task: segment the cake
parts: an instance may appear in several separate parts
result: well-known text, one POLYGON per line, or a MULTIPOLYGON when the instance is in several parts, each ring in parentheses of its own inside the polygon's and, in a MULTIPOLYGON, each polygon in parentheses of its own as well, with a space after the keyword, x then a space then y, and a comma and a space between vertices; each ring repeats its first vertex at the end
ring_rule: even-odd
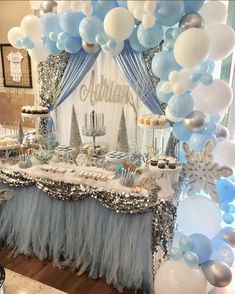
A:
POLYGON ((158 161, 158 168, 163 169, 165 168, 166 164, 165 160, 162 160, 162 159, 158 161))
POLYGON ((155 156, 151 158, 151 166, 157 166, 158 164, 158 160, 156 156, 155 156))

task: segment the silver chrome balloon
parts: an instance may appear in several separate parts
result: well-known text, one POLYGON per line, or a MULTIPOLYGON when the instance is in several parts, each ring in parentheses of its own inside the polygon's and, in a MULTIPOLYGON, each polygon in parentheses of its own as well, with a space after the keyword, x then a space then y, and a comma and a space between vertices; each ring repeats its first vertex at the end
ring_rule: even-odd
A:
POLYGON ((206 120, 206 115, 202 112, 198 110, 193 110, 184 120, 184 124, 187 129, 194 132, 198 132, 202 130, 205 127, 207 119, 206 120))
POLYGON ((100 46, 99 44, 90 44, 84 41, 82 41, 82 46, 84 50, 88 53, 95 53, 99 51, 101 47, 100 46))
POLYGON ((232 280, 232 274, 231 270, 228 265, 223 262, 211 260, 209 260, 209 261, 201 266, 203 272, 206 278, 209 283, 216 287, 225 287, 230 284, 230 283, 232 280))
POLYGON ((40 5, 39 14, 41 16, 42 16, 46 13, 56 13, 57 11, 57 5, 56 1, 52 0, 48 1, 42 1, 40 5))
POLYGON ((179 23, 179 27, 183 30, 186 30, 192 28, 199 28, 203 29, 204 27, 204 21, 202 17, 199 13, 195 12, 188 12, 190 13, 186 13, 181 19, 179 23))
POLYGON ((225 228, 220 231, 222 232, 220 232, 218 237, 228 243, 231 247, 235 248, 235 229, 232 228, 226 229, 225 228))
POLYGON ((217 138, 229 138, 229 131, 227 127, 223 126, 221 126, 221 127, 215 134, 217 138))

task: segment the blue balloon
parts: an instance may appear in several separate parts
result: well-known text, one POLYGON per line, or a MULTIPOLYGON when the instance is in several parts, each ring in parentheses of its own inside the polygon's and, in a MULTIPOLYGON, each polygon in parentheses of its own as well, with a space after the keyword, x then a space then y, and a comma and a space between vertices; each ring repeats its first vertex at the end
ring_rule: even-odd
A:
POLYGON ((208 261, 210 258, 212 254, 212 248, 210 240, 204 235, 202 234, 196 233, 198 234, 194 234, 190 235, 190 239, 191 239, 193 244, 191 250, 195 253, 197 254, 200 265, 208 261))
POLYGON ((102 34, 98 34, 96 37, 96 41, 99 45, 103 45, 107 43, 106 42, 110 39, 109 38, 105 33, 100 33, 102 34))
POLYGON ((103 27, 103 23, 102 22, 98 17, 94 16, 87 16, 89 17, 85 17, 81 22, 79 28, 80 35, 82 39, 86 42, 90 44, 95 44, 96 42, 96 36, 102 33, 104 33, 103 27))
POLYGON ((219 195, 220 199, 221 202, 225 202, 229 203, 234 201, 235 199, 235 183, 225 178, 224 179, 220 179, 220 180, 216 182, 216 190, 219 195))
POLYGON ((234 260, 234 256, 232 247, 229 244, 222 240, 218 239, 213 239, 211 240, 212 250, 212 254, 211 259, 218 261, 219 261, 226 263, 230 268, 233 264, 234 260))
POLYGON ((215 133, 218 129, 218 124, 210 122, 208 122, 203 130, 203 133, 210 135, 216 134, 215 133))
POLYGON ((228 212, 228 214, 231 210, 230 204, 226 202, 222 202, 218 205, 220 205, 220 209, 225 212, 228 212))
POLYGON ((174 39, 173 36, 174 28, 168 28, 165 32, 165 39, 170 39, 168 40, 173 39, 174 39))
POLYGON ((208 73, 213 74, 215 68, 215 64, 214 60, 208 59, 208 60, 204 62, 207 64, 208 68, 208 73))
POLYGON ((58 33, 62 31, 62 29, 60 26, 60 21, 59 16, 54 14, 55 13, 45 13, 41 18, 42 31, 44 35, 48 37, 51 32, 58 33))
POLYGON ((48 51, 53 54, 58 54, 62 51, 58 49, 56 45, 56 42, 51 41, 48 37, 44 37, 43 41, 43 45, 47 50, 48 51))
POLYGON ((153 73, 162 80, 168 80, 168 77, 171 71, 176 70, 180 70, 181 68, 175 60, 173 53, 168 51, 157 52, 152 60, 152 65, 151 65, 153 73))
POLYGON ((23 44, 26 49, 32 49, 36 46, 35 45, 32 40, 28 37, 26 37, 22 39, 23 43, 23 44))
POLYGON ((81 13, 77 11, 71 10, 65 10, 60 16, 60 25, 63 31, 71 35, 72 36, 78 36, 79 34, 79 26, 81 21, 84 17, 85 16, 81 13))
POLYGON ((218 123, 222 121, 223 117, 224 116, 220 113, 211 113, 213 114, 209 114, 208 117, 208 122, 213 123, 218 123))
POLYGON ((183 31, 181 28, 174 28, 173 33, 172 31, 172 36, 175 41, 178 37, 183 31))
POLYGON ((73 54, 76 53, 82 48, 81 39, 80 37, 69 37, 69 38, 65 43, 65 50, 68 52, 73 54))
POLYGON ((197 266, 199 263, 199 259, 197 255, 198 254, 194 254, 196 253, 192 251, 189 251, 185 253, 184 256, 184 261, 190 266, 197 266))
POLYGON ((176 247, 171 247, 170 251, 169 254, 170 252, 170 257, 175 260, 179 260, 183 255, 182 251, 180 249, 176 247))
POLYGON ((172 51, 174 48, 175 41, 172 39, 168 39, 164 42, 164 46, 168 51, 172 51))
POLYGON ((138 26, 136 26, 133 31, 129 39, 130 44, 133 50, 134 50, 138 52, 143 52, 147 50, 147 48, 146 48, 140 44, 138 39, 137 36, 138 26))
POLYGON ((195 72, 195 73, 192 74, 190 78, 190 82, 195 83, 199 81, 201 77, 201 74, 195 72))
POLYGON ((232 224, 234 221, 234 217, 229 213, 224 213, 223 217, 223 221, 227 224, 232 224))
POLYGON ((185 141, 189 140, 190 136, 191 136, 192 132, 188 130, 185 126, 183 122, 178 122, 173 125, 173 133, 176 138, 181 141, 185 141))
POLYGON ((180 238, 179 243, 179 247, 183 253, 184 253, 191 250, 193 243, 192 245, 192 240, 188 237, 186 236, 182 236, 184 237, 180 238))
POLYGON ((57 37, 58 41, 62 42, 66 42, 64 41, 68 40, 69 36, 68 34, 64 32, 60 32, 57 37))
POLYGON ((104 20, 105 17, 108 12, 112 9, 116 7, 117 7, 116 1, 112 0, 104 1, 93 1, 93 5, 94 13, 96 16, 102 20, 104 20))
POLYGON ((207 74, 203 74, 200 79, 200 82, 204 85, 211 85, 213 81, 213 76, 209 73, 205 73, 207 74))
POLYGON ((175 95, 171 97, 168 103, 168 108, 170 112, 173 116, 180 117, 185 117, 190 113, 192 112, 194 104, 192 97, 189 93, 184 93, 184 94, 177 96, 175 95))
POLYGON ((186 163, 187 161, 185 155, 185 151, 183 149, 181 142, 178 143, 179 148, 178 146, 179 150, 179 161, 182 163, 186 163))
POLYGON ((62 51, 65 50, 65 42, 61 41, 57 41, 56 44, 57 48, 62 51))
POLYGON ((109 39, 106 43, 106 44, 109 49, 110 50, 115 49, 117 45, 117 42, 115 40, 111 39, 109 39))
POLYGON ((164 103, 168 103, 169 100, 173 94, 174 93, 166 94, 161 91, 161 88, 162 84, 166 81, 162 81, 160 82, 159 83, 156 88, 156 93, 159 100, 164 103))
POLYGON ((184 0, 184 8, 185 12, 195 12, 199 10, 203 5, 205 0, 184 0))
POLYGON ((162 1, 158 1, 157 6, 155 13, 157 21, 162 25, 167 26, 172 26, 180 21, 184 13, 184 2, 180 0, 174 1, 164 0, 160 0, 162 1))
POLYGON ((196 65, 195 72, 201 75, 203 75, 207 73, 209 69, 209 67, 207 63, 205 62, 202 63, 197 66, 196 65))
POLYGON ((139 25, 137 32, 137 37, 140 44, 146 48, 152 48, 156 46, 162 41, 163 37, 163 29, 161 25, 159 23, 155 22, 155 24, 150 28, 144 28, 143 24, 139 25))
POLYGON ((127 4, 127 0, 118 0, 116 1, 118 5, 118 6, 126 8, 128 7, 127 4))
POLYGON ((235 205, 231 204, 229 206, 229 211, 231 214, 235 214, 235 205))
POLYGON ((57 41, 58 37, 58 34, 54 32, 50 32, 49 35, 50 40, 53 41, 57 41))
POLYGON ((24 38, 17 37, 19 38, 16 39, 16 43, 17 47, 23 47, 24 46, 23 41, 24 38))
POLYGON ((202 134, 198 133, 192 133, 192 134, 189 140, 188 139, 188 143, 191 148, 192 149, 196 152, 197 152, 201 151, 210 138, 202 134))

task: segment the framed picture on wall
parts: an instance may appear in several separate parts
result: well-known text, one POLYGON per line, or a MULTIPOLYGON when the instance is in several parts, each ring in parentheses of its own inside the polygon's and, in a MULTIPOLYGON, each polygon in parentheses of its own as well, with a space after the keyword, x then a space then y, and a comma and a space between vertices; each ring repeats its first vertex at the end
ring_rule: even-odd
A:
POLYGON ((13 47, 9 44, 1 44, 1 57, 3 77, 3 83, 4 87, 27 88, 32 88, 32 80, 31 63, 30 58, 26 50, 22 49, 18 49, 13 47))

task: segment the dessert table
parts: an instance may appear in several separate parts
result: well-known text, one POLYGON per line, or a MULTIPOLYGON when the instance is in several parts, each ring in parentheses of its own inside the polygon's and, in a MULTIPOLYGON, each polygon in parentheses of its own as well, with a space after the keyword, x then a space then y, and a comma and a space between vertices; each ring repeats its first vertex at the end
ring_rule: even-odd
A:
POLYGON ((16 166, 0 166, 0 189, 9 189, 13 191, 12 196, 2 198, 0 206, 0 243, 14 248, 15 254, 35 255, 40 259, 51 259, 57 267, 69 266, 78 270, 81 275, 86 270, 92 278, 104 277, 108 283, 112 284, 121 292, 123 288, 142 289, 144 293, 154 293, 153 286, 153 278, 155 273, 168 254, 169 242, 171 240, 174 228, 176 211, 176 204, 172 201, 161 200, 155 195, 143 190, 139 193, 132 193, 129 187, 120 186, 118 179, 113 179, 107 171, 96 169, 97 173, 103 173, 105 177, 100 182, 95 178, 82 178, 80 167, 60 165, 55 167, 44 165, 36 165, 30 168, 23 170, 16 166))

